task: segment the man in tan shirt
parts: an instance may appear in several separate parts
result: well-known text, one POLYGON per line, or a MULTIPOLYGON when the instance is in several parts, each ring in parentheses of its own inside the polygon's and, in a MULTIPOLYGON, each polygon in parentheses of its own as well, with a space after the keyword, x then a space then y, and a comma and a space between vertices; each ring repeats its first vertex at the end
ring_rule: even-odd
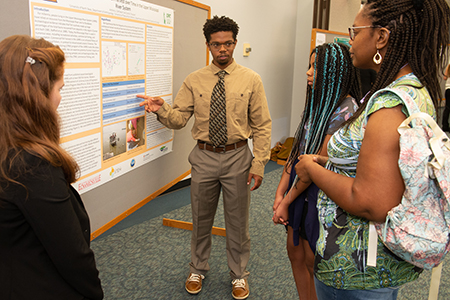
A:
POLYGON ((207 46, 213 57, 213 63, 188 75, 176 97, 172 107, 159 97, 137 96, 144 99, 140 106, 145 105, 146 111, 156 113, 159 121, 168 128, 179 129, 184 127, 192 115, 196 117, 192 130, 192 136, 198 142, 189 156, 191 167, 191 202, 193 221, 190 272, 185 284, 186 290, 191 294, 200 293, 202 286, 202 280, 209 269, 208 261, 211 248, 211 231, 221 189, 223 194, 226 235, 226 245, 228 264, 232 281, 232 296, 236 299, 245 299, 249 296, 248 280, 249 273, 246 269, 250 254, 249 217, 250 191, 258 188, 261 184, 264 172, 264 167, 270 156, 271 132, 271 120, 262 81, 257 73, 236 63, 232 57, 237 41, 238 25, 228 17, 216 17, 206 21, 203 29, 207 46), (224 79, 226 122, 223 129, 226 141, 225 145, 214 145, 210 135, 210 115, 214 111, 210 109, 212 101, 216 101, 214 89, 219 80, 219 73, 225 71, 224 79), (246 142, 249 138, 253 138, 253 155, 246 142), (254 183, 251 188, 252 178, 254 183))

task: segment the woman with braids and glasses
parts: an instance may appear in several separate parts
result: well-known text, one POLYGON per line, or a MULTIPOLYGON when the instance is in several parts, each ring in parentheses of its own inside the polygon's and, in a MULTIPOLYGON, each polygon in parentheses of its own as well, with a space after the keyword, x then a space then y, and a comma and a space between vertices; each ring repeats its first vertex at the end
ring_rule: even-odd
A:
POLYGON ((90 225, 88 216, 79 195, 70 185, 76 178, 77 166, 73 159, 59 146, 59 119, 56 111, 61 99, 60 90, 64 84, 64 53, 60 48, 42 39, 34 39, 27 36, 18 35, 7 38, 0 42, 0 299, 16 300, 29 299, 62 300, 103 299, 103 293, 93 253, 89 246, 90 242, 90 225))
POLYGON ((300 299, 316 299, 313 276, 313 267, 315 246, 319 231, 316 204, 318 189, 315 184, 304 184, 300 182, 295 183, 295 172, 294 167, 300 154, 315 154, 326 155, 326 146, 332 134, 356 111, 361 95, 361 86, 359 78, 359 72, 353 67, 348 46, 337 43, 328 43, 315 47, 310 56, 310 67, 306 74, 308 82, 306 102, 303 116, 296 133, 293 147, 285 167, 275 196, 273 220, 275 224, 284 224, 287 229, 287 249, 298 293, 300 299))
MULTIPOLYGON (((319 215, 320 230, 314 266, 316 291, 319 299, 396 299, 399 286, 417 279, 422 270, 396 257, 378 239, 375 263, 367 263, 368 250, 369 221, 384 222, 388 211, 400 203, 405 188, 398 166, 399 150, 399 134, 396 129, 408 115, 401 99, 391 92, 384 92, 377 95, 373 106, 365 113, 366 100, 354 115, 331 138, 328 145, 328 158, 315 155, 301 155, 295 169, 300 181, 307 183, 314 182, 320 189, 317 207, 319 215), (367 124, 363 127, 363 121, 367 118, 367 124)), ((443 71, 449 36, 449 26, 450 10, 445 0, 369 0, 362 7, 349 30, 353 64, 359 68, 371 68, 377 72, 377 77, 366 99, 382 88, 397 88, 409 93, 421 110, 436 118, 435 108, 442 95, 438 77, 443 71)))

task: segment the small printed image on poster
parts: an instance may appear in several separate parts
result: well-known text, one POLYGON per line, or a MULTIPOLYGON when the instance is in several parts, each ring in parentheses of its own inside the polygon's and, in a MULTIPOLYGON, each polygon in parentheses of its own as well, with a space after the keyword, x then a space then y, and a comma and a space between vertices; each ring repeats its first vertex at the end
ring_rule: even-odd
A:
POLYGON ((118 155, 126 152, 126 122, 120 122, 107 126, 103 127, 103 160, 106 160, 118 155))
POLYGON ((139 118, 134 118, 127 121, 127 133, 126 137, 127 145, 127 151, 138 148, 139 147, 145 145, 145 120, 144 116, 139 118))

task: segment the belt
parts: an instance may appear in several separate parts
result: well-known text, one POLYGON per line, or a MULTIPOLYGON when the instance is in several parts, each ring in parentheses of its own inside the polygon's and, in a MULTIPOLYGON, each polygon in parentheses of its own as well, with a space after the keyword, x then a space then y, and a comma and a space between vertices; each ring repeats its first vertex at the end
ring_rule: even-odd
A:
POLYGON ((231 150, 234 150, 243 146, 247 144, 247 140, 242 140, 232 144, 224 145, 214 146, 203 141, 198 140, 197 144, 201 150, 206 150, 218 153, 224 153, 231 150))

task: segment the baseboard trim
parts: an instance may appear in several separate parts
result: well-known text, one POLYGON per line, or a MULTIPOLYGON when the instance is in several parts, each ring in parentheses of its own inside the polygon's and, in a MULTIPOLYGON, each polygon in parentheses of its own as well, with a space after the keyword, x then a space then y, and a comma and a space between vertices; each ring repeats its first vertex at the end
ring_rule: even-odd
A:
POLYGON ((184 179, 178 182, 174 185, 165 191, 160 195, 162 195, 178 190, 184 188, 188 186, 190 186, 191 182, 191 178, 186 178, 188 179, 184 179))

